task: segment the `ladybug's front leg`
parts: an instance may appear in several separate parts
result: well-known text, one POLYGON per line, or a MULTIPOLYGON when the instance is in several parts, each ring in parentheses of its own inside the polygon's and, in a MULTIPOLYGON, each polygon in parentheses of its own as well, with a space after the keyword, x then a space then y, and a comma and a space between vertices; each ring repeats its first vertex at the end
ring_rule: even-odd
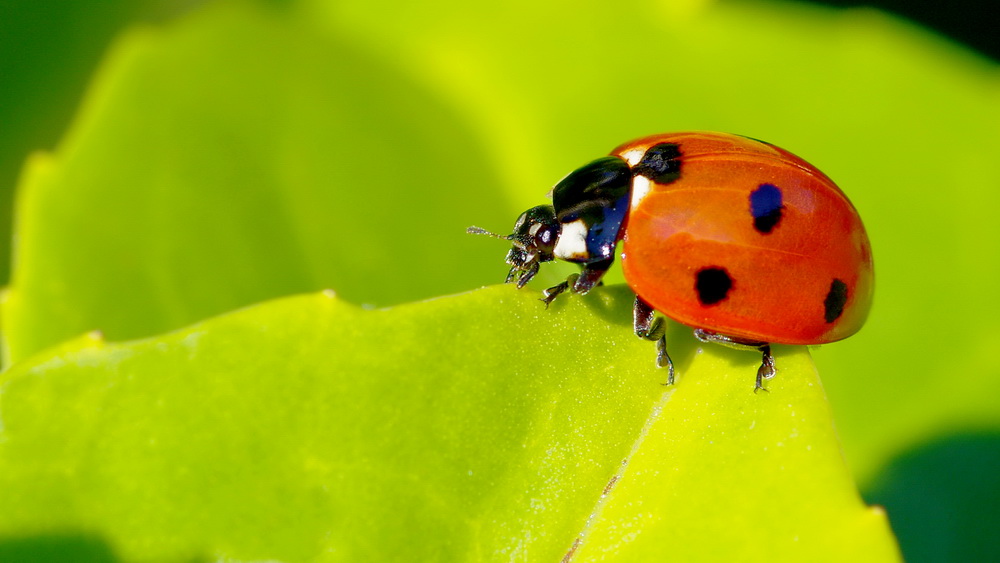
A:
POLYGON ((548 306, 556 297, 564 292, 568 289, 572 289, 572 292, 583 295, 587 293, 596 286, 600 284, 602 278, 613 263, 613 258, 585 264, 580 274, 573 274, 568 277, 567 280, 549 288, 544 291, 542 301, 548 306))
POLYGON ((667 352, 666 347, 664 318, 655 316, 655 309, 637 295, 633 309, 634 329, 635 333, 638 337, 657 342, 657 367, 666 367, 668 371, 667 385, 673 385, 675 377, 675 371, 672 361, 667 352))

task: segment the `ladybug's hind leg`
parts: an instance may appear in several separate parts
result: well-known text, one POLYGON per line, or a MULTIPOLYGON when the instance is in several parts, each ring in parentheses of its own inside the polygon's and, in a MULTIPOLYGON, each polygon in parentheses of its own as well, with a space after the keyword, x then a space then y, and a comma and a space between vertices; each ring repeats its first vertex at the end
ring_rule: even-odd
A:
POLYGON ((642 338, 657 342, 657 367, 666 367, 668 371, 667 385, 673 385, 675 377, 675 371, 672 361, 667 352, 666 347, 664 318, 655 316, 655 309, 637 295, 633 309, 634 329, 636 335, 642 338))
POLYGON ((710 342, 741 350, 753 349, 762 352, 762 362, 757 372, 754 392, 761 390, 768 391, 763 385, 764 380, 773 378, 776 373, 775 361, 769 343, 727 336, 695 328, 694 334, 697 339, 703 342, 710 342))

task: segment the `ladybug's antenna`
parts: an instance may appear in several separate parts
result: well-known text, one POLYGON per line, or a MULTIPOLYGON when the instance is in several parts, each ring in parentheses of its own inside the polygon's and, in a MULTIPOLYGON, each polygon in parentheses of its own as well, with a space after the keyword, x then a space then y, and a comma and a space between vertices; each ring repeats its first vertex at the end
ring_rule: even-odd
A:
POLYGON ((493 237, 504 240, 512 240, 513 235, 500 235, 486 230, 476 226, 471 226, 467 228, 467 233, 470 234, 485 235, 493 237))

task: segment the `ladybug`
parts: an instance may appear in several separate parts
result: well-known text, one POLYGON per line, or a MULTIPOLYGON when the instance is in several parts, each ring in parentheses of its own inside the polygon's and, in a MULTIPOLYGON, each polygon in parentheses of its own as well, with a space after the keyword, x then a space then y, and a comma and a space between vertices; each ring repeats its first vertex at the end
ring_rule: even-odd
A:
POLYGON ((867 317, 873 294, 873 264, 869 239, 856 209, 832 180, 806 161, 774 145, 744 136, 712 132, 681 132, 648 136, 621 145, 606 156, 577 169, 556 184, 551 193, 552 204, 533 207, 518 217, 511 235, 502 236, 471 226, 467 232, 507 239, 513 244, 505 259, 511 267, 505 281, 523 287, 537 274, 540 264, 557 258, 581 265, 583 271, 544 291, 546 306, 566 290, 583 295, 596 286, 613 263, 619 241, 624 278, 635 294, 634 329, 637 336, 657 342, 657 366, 668 368, 668 384, 674 384, 675 370, 667 351, 662 314, 693 329, 698 340, 761 352, 762 360, 756 376, 755 392, 777 372, 770 344, 812 345, 836 341, 858 332, 867 317))

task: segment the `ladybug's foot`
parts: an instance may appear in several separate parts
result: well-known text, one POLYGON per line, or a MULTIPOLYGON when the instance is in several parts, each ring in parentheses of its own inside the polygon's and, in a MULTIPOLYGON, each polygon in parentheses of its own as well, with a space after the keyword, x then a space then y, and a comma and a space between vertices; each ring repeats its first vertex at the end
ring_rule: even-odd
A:
POLYGON ((546 308, 561 294, 572 287, 576 280, 578 274, 573 274, 567 278, 567 280, 549 288, 543 291, 543 297, 539 300, 546 304, 546 308))
POLYGON ((672 360, 667 352, 665 337, 665 331, 663 327, 663 319, 659 318, 654 324, 659 324, 659 337, 656 341, 657 345, 657 368, 667 368, 668 376, 665 385, 673 385, 675 380, 675 369, 672 360))
POLYGON ((762 362, 757 372, 756 381, 754 392, 761 390, 767 392, 767 390, 763 385, 763 381, 774 377, 776 373, 775 361, 770 349, 770 345, 764 345, 758 348, 762 351, 762 362))
POLYGON ((667 352, 665 334, 665 323, 663 317, 655 318, 655 319, 647 332, 639 337, 656 342, 657 354, 656 364, 658 368, 666 368, 668 372, 668 376, 665 385, 673 385, 675 380, 675 370, 672 360, 667 352))
POLYGON ((762 361, 757 373, 754 390, 755 394, 760 390, 768 391, 763 385, 764 380, 773 378, 776 373, 775 361, 769 343, 728 336, 707 331, 703 329, 695 329, 694 334, 697 339, 703 342, 710 342, 741 350, 756 350, 762 352, 762 361))

